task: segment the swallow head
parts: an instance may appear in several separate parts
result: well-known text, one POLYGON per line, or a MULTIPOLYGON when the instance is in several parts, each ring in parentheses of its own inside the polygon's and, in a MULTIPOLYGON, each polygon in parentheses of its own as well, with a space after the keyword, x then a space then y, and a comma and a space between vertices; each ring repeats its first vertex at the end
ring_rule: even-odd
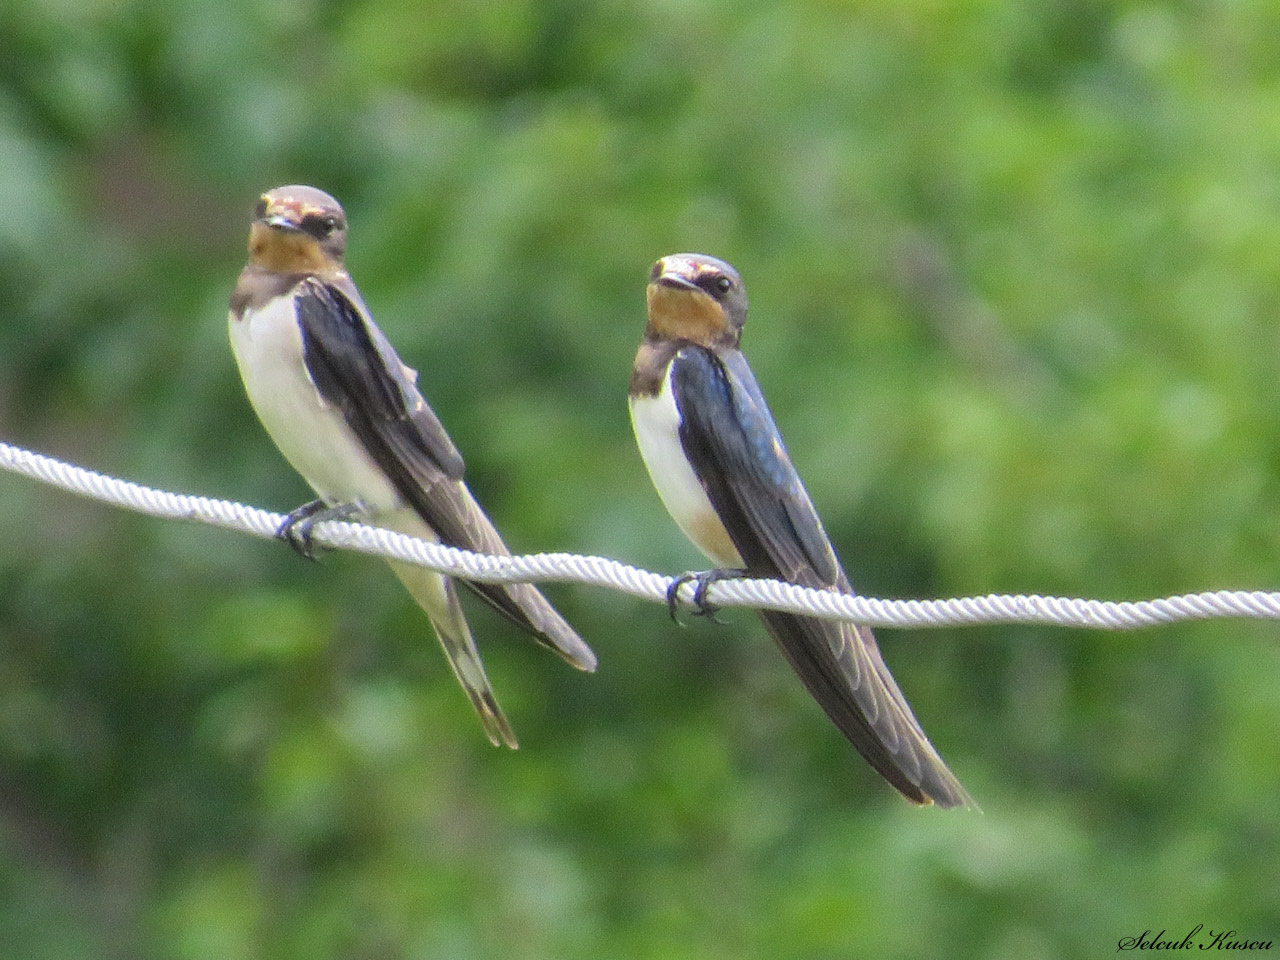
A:
POLYGON ((285 273, 322 273, 341 270, 346 247, 347 225, 343 208, 333 197, 315 188, 302 185, 290 185, 268 191, 259 198, 251 225, 248 245, 251 262, 269 270, 285 273))
POLYGON ((676 254, 659 259, 652 267, 647 288, 648 323, 646 334, 649 338, 686 340, 706 346, 738 344, 747 311, 747 299, 741 277, 731 265, 713 257, 699 254, 676 254))

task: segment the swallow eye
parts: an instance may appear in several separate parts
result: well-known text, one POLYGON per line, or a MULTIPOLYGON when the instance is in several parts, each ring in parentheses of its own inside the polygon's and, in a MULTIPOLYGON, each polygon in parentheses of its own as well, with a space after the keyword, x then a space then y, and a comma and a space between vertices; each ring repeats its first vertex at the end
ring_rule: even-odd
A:
POLYGON ((267 209, 267 202, 266 197, 261 197, 258 201, 255 207, 254 218, 260 220, 265 218, 267 209))
POLYGON ((733 281, 728 276, 718 273, 709 273, 701 276, 695 281, 697 285, 717 300, 721 299, 733 288, 733 281))
POLYGON ((301 225, 302 229, 318 239, 324 239, 341 227, 341 219, 333 215, 327 215, 309 214, 303 218, 301 225))

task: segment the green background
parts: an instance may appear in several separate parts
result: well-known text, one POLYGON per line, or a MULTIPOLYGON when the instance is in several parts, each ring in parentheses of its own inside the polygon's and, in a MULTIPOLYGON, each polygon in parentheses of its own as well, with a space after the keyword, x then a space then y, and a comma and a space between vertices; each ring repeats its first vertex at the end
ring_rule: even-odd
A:
MULTIPOLYGON (((741 269, 753 303, 744 346, 853 582, 867 595, 921 597, 1019 591, 1126 599, 1221 588, 1276 588, 1280 521, 1280 7, 1260 0, 1126 3, 932 0, 721 2, 90 0, 0 1, 0 438, 140 483, 287 510, 310 494, 269 443, 246 402, 226 343, 225 312, 257 194, 284 182, 312 182, 342 199, 352 224, 349 265, 371 307, 467 458, 471 486, 516 549, 591 552, 675 574, 702 562, 662 511, 635 450, 623 401, 652 260, 683 249, 714 253, 741 269)), ((872 774, 809 700, 750 613, 674 628, 661 607, 585 586, 547 590, 601 657, 597 676, 576 674, 474 603, 472 622, 522 750, 490 748, 419 613, 381 563, 346 554, 304 564, 281 545, 200 526, 148 519, 0 476, 0 945, 13 958, 217 958, 1053 958, 1105 956, 1144 931, 1236 928, 1243 938, 1280 938, 1280 659, 1276 624, 1229 621, 1125 633, 1014 627, 880 633, 887 659, 934 742, 985 812, 911 809, 872 774)))

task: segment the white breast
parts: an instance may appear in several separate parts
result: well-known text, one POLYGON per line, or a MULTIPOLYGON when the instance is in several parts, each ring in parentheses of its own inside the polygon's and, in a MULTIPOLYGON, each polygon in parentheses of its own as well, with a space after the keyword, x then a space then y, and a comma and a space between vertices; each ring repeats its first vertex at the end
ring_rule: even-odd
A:
POLYGON ((632 422, 638 445, 652 481, 667 510, 687 537, 718 567, 741 569, 744 564, 686 457, 678 433, 681 420, 671 388, 669 367, 657 397, 631 397, 629 403, 632 422))
POLYGON ((260 310, 247 310, 241 319, 231 316, 229 323, 232 348, 247 394, 261 422, 284 456, 322 498, 333 503, 363 502, 373 513, 393 509, 401 499, 336 410, 324 403, 306 371, 292 297, 277 297, 260 310))

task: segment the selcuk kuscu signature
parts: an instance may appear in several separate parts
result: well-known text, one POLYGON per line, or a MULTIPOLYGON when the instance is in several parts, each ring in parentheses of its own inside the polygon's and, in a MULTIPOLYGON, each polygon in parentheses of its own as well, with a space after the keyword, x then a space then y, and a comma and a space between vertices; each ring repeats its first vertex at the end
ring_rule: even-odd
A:
POLYGON ((1237 950, 1270 951, 1273 945, 1272 940, 1245 939, 1234 930, 1205 930, 1204 924, 1198 924, 1181 939, 1170 938, 1167 929, 1154 933, 1148 929, 1136 937, 1126 937, 1119 940, 1117 950, 1237 950))

